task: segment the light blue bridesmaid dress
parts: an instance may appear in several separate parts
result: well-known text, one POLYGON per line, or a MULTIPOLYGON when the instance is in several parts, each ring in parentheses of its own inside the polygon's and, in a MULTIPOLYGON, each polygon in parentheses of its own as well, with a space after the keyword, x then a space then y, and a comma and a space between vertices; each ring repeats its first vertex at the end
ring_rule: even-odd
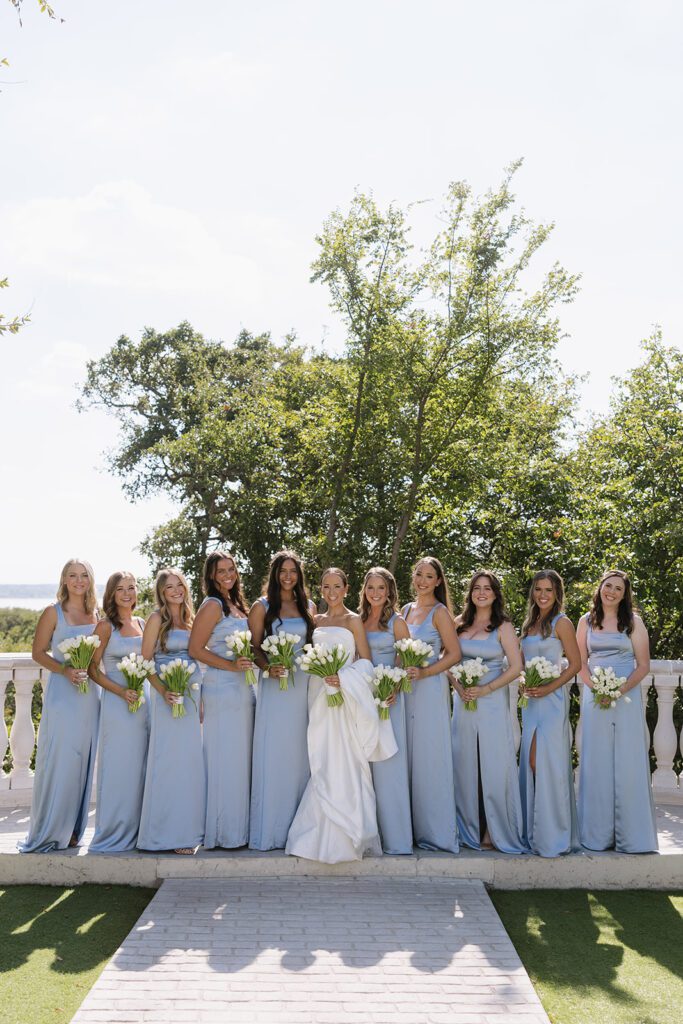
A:
MULTIPOLYGON (((163 697, 152 686, 150 697, 150 735, 140 824, 137 845, 141 850, 160 851, 195 847, 203 843, 205 819, 206 791, 199 714, 201 692, 201 675, 198 668, 190 682, 200 684, 200 688, 184 698, 185 717, 175 718, 163 697)), ((167 663, 177 658, 193 662, 188 653, 189 631, 177 628, 168 631, 166 651, 157 650, 155 657, 157 672, 167 663)))
MULTIPOLYGON (((259 680, 254 737, 249 847, 258 850, 284 849, 288 833, 310 776, 307 740, 308 714, 308 676, 296 667, 294 685, 290 679, 287 691, 280 691, 278 678, 264 678, 262 672, 259 680)), ((301 616, 274 621, 273 633, 283 630, 300 638, 295 648, 298 655, 306 641, 306 624, 301 616)), ((267 609, 266 598, 260 599, 267 609)))
MULTIPOLYGON (((413 681, 412 692, 405 694, 407 750, 414 841, 418 847, 431 850, 438 849, 454 853, 459 853, 449 722, 450 710, 449 686, 445 673, 413 681)), ((435 652, 428 662, 432 664, 439 659, 442 646, 441 636, 433 622, 434 611, 442 605, 436 604, 421 624, 408 623, 410 635, 431 645, 435 652)), ((408 605, 402 610, 405 619, 412 605, 408 605)))
MULTIPOLYGON (((238 848, 247 844, 249 836, 249 812, 252 746, 254 723, 254 695, 252 686, 246 683, 245 674, 206 666, 202 689, 204 706, 203 744, 207 786, 206 817, 204 847, 238 848)), ((234 656, 226 647, 225 638, 234 632, 248 629, 247 620, 233 615, 225 615, 219 598, 209 597, 203 603, 202 608, 210 602, 218 603, 222 615, 210 637, 206 647, 213 653, 228 660, 234 660, 234 656)))
MULTIPOLYGON (((17 845, 21 852, 46 852, 67 848, 73 835, 80 841, 86 827, 94 767, 100 706, 98 686, 90 680, 88 692, 84 694, 65 677, 57 673, 50 673, 44 697, 39 733, 29 831, 26 841, 17 845)), ((51 656, 62 664, 66 659, 57 646, 67 638, 93 634, 94 624, 68 625, 61 605, 56 603, 57 624, 51 640, 51 656)))
MULTIPOLYGON (((569 721, 569 689, 567 684, 543 698, 529 698, 527 707, 522 709, 522 734, 519 764, 519 777, 525 839, 532 852, 544 857, 556 857, 576 850, 580 848, 571 758, 571 729, 569 721), (536 771, 534 776, 529 763, 530 752, 534 734, 536 738, 536 771)), ((526 663, 536 657, 546 658, 561 670, 563 651, 562 643, 555 633, 555 625, 564 615, 554 616, 551 625, 551 634, 545 638, 539 635, 528 635, 522 639, 521 645, 526 663)))
MULTIPOLYGON (((454 695, 452 726, 453 771, 455 782, 458 825, 461 841, 473 849, 481 849, 480 789, 488 831, 494 846, 501 852, 515 854, 528 853, 523 836, 523 824, 516 756, 510 716, 508 687, 502 687, 487 695, 479 698, 477 710, 468 712, 459 696, 454 695)), ((504 652, 499 637, 499 629, 484 638, 475 639, 459 637, 463 661, 481 657, 489 670, 477 685, 484 686, 503 673, 504 652)))
MULTIPOLYGON (((406 727, 405 693, 399 693, 390 710, 390 718, 398 749, 397 753, 385 761, 370 763, 376 797, 378 822, 383 851, 388 854, 412 854, 413 848, 412 822, 410 802, 406 727)), ((396 657, 393 626, 396 615, 392 615, 384 630, 366 632, 373 665, 394 666, 396 657)))
MULTIPOLYGON (((591 688, 583 685, 581 706, 582 736, 580 758, 578 814, 582 846, 598 851, 614 848, 617 852, 640 853, 656 851, 658 846, 648 753, 649 745, 640 685, 629 691, 630 703, 621 697, 614 708, 602 709, 594 704, 591 688)), ((599 666, 611 666, 619 677, 628 677, 636 666, 631 638, 625 633, 593 630, 587 620, 587 643, 591 673, 599 666)))
MULTIPOLYGON (((102 689, 98 749, 98 759, 95 834, 89 849, 91 853, 114 853, 135 849, 140 821, 149 735, 149 684, 144 682, 145 703, 134 713, 129 712, 127 702, 112 692, 102 689)), ((119 629, 113 628, 102 659, 102 668, 105 675, 124 691, 127 687, 124 676, 116 666, 127 655, 141 652, 142 636, 122 636, 119 629)))

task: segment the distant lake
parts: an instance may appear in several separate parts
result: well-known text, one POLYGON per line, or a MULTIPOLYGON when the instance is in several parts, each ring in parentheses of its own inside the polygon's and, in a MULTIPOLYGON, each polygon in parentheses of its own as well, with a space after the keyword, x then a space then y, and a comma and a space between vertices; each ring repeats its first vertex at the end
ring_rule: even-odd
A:
MULTIPOLYGON (((54 602, 58 584, 0 584, 0 608, 7 608, 14 607, 35 610, 42 610, 48 605, 54 602)), ((98 600, 101 601, 104 588, 97 585, 98 600)))
POLYGON ((33 597, 24 595, 15 597, 0 597, 0 608, 8 608, 12 607, 36 610, 41 610, 51 603, 53 603, 54 597, 52 600, 48 597, 33 597))

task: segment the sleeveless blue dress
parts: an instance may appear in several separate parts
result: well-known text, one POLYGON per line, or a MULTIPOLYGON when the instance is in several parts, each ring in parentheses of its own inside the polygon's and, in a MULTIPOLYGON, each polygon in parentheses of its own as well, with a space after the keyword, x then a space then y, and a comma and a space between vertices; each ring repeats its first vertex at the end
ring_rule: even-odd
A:
MULTIPOLYGON (((418 847, 431 850, 438 849, 454 853, 459 852, 453 779, 453 767, 449 729, 450 701, 449 685, 444 672, 437 675, 414 681, 412 693, 405 693, 407 750, 414 841, 418 847)), ((422 640, 433 647, 434 654, 429 661, 431 665, 439 659, 442 641, 433 619, 437 603, 421 624, 407 623, 411 637, 422 640)), ((402 610, 405 619, 412 605, 408 605, 402 610)))
MULTIPOLYGON (((95 834, 88 850, 92 853, 111 853, 132 850, 136 847, 141 812, 149 736, 149 682, 144 683, 145 702, 135 713, 131 713, 126 702, 110 691, 102 690, 98 747, 98 768, 97 772, 95 834)), ((125 637, 114 627, 102 659, 102 669, 109 679, 123 689, 127 689, 125 678, 116 666, 128 654, 141 652, 142 636, 125 637)))
MULTIPOLYGON (((249 847, 258 850, 285 849, 288 833, 310 776, 307 740, 308 716, 308 677, 296 666, 294 684, 290 681, 287 691, 280 691, 278 678, 259 678, 254 738, 249 847)), ((274 621, 273 630, 276 634, 280 629, 300 637, 295 649, 298 655, 306 641, 306 624, 301 616, 274 621)), ((267 599, 261 598, 262 603, 267 607, 267 599)))
MULTIPOLYGON (((203 842, 206 804, 205 775, 199 717, 199 706, 201 694, 201 675, 198 668, 190 682, 200 684, 200 689, 185 697, 185 717, 173 718, 171 709, 152 686, 150 704, 150 736, 140 823, 137 845, 140 850, 162 851, 199 846, 203 842)), ((189 630, 171 629, 167 636, 167 651, 156 650, 155 659, 157 673, 163 665, 177 658, 193 661, 188 655, 189 630)))
MULTIPOLYGON (((50 673, 44 697, 38 740, 29 833, 25 841, 17 845, 20 852, 47 852, 67 848, 73 834, 80 841, 86 827, 94 769, 100 706, 99 687, 90 680, 88 693, 83 694, 65 677, 57 673, 50 673)), ((64 664, 65 658, 58 648, 59 643, 68 638, 92 634, 96 624, 68 625, 61 604, 55 604, 57 623, 51 642, 52 658, 64 664)))
MULTIPOLYGON (((412 822, 410 802, 406 725, 405 694, 401 692, 390 709, 390 718, 398 749, 397 753, 385 761, 370 763, 376 797, 378 826, 383 850, 386 854, 412 854, 413 848, 412 822)), ((393 667, 396 659, 393 626, 396 616, 392 615, 385 630, 377 631, 365 630, 371 653, 371 659, 374 666, 383 665, 393 667)))
MULTIPOLYGON (((571 729, 569 721, 569 684, 544 697, 528 700, 528 706, 522 709, 522 733, 519 762, 519 776, 525 840, 533 853, 546 857, 555 857, 580 849, 571 757, 571 729), (536 774, 531 771, 529 760, 534 734, 536 738, 536 774)), ((545 657, 561 670, 563 654, 562 642, 555 633, 556 621, 565 616, 557 615, 552 621, 551 636, 528 635, 520 641, 526 663, 536 657, 545 657)))
MULTIPOLYGON (((453 771, 455 782, 458 826, 462 842, 474 849, 481 849, 480 786, 484 812, 491 840, 498 850, 505 853, 520 854, 528 852, 523 836, 523 825, 516 755, 510 715, 508 687, 503 687, 479 699, 477 711, 466 711, 463 700, 454 695, 452 725, 453 771)), ((463 661, 481 657, 489 670, 478 685, 483 687, 502 673, 504 654, 497 630, 484 638, 474 639, 459 637, 463 661)))
MULTIPOLYGON (((648 752, 649 744, 640 685, 629 691, 630 704, 621 696, 614 708, 602 709, 594 704, 591 688, 583 685, 581 705, 582 735, 580 758, 578 814, 582 846, 599 851, 613 848, 622 853, 641 853, 657 851, 658 845, 648 752)), ((587 639, 590 672, 599 666, 611 666, 619 677, 628 677, 635 668, 635 660, 631 638, 625 633, 593 630, 588 622, 587 639)))
MULTIPOLYGON (((247 844, 249 836, 249 810, 254 712, 254 689, 245 682, 245 674, 206 666, 202 691, 204 706, 203 746, 207 785, 206 817, 204 847, 238 848, 247 844)), ((222 613, 206 645, 211 652, 229 660, 235 659, 226 647, 225 640, 233 632, 247 630, 247 619, 223 614, 221 602, 211 596, 204 601, 202 607, 211 601, 218 604, 222 613)))

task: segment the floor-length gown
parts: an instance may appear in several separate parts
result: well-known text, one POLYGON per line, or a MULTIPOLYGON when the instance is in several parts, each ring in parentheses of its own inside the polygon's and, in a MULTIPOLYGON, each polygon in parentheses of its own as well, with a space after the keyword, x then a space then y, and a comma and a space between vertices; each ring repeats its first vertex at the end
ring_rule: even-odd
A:
MULTIPOLYGON (((412 681, 412 692, 405 694, 408 762, 414 839, 417 846, 424 849, 459 853, 450 733, 450 693, 446 674, 442 673, 412 681)), ((422 623, 408 623, 410 635, 431 645, 434 653, 429 659, 430 665, 439 659, 442 646, 441 638, 433 619, 436 610, 444 606, 437 603, 430 611, 422 623)), ((411 606, 402 609, 406 619, 411 606)))
MULTIPOLYGON (((649 742, 640 685, 630 690, 626 696, 618 699, 614 708, 603 709, 594 704, 592 689, 583 685, 581 706, 582 738, 580 757, 578 812, 581 840, 583 847, 598 851, 610 849, 625 853, 641 853, 657 851, 658 845, 648 752, 649 742)), ((592 629, 587 620, 587 641, 590 673, 600 666, 613 668, 618 677, 627 677, 634 671, 635 659, 631 638, 625 633, 592 629)))
MULTIPOLYGON (((541 698, 528 698, 528 705, 522 709, 522 733, 519 762, 519 775, 525 840, 533 853, 546 857, 556 857, 580 848, 571 756, 571 729, 569 719, 569 686, 565 685, 541 698), (534 735, 536 739, 536 771, 532 772, 529 760, 534 735)), ((563 645, 554 630, 561 614, 552 619, 550 636, 527 635, 520 642, 527 665, 535 657, 546 658, 562 672, 563 645)))
MULTIPOLYGON (((523 824, 516 756, 510 715, 508 686, 503 686, 477 700, 477 710, 467 711, 460 696, 454 695, 452 724, 453 764, 460 840, 473 849, 481 849, 481 822, 480 812, 482 804, 490 837, 495 847, 503 853, 520 854, 528 852, 523 836, 523 824)), ((482 657, 488 670, 478 685, 483 687, 503 673, 504 653, 497 629, 484 638, 476 639, 459 636, 463 661, 482 657)))
POLYGON ((356 649, 353 634, 345 627, 325 626, 314 630, 313 642, 331 645, 342 644, 349 657, 347 664, 338 671, 344 703, 333 707, 327 705, 327 687, 321 679, 311 677, 309 682, 310 702, 308 745, 311 776, 289 831, 285 853, 328 863, 335 863, 362 859, 365 853, 381 855, 382 850, 378 832, 375 798, 369 762, 393 756, 397 749, 389 720, 381 723, 371 690, 372 663, 364 659, 351 663, 356 649))
MULTIPOLYGON (((308 676, 295 666, 294 679, 288 679, 288 690, 280 690, 280 679, 267 677, 261 672, 258 686, 254 734, 249 847, 258 850, 284 849, 290 827, 310 776, 307 742, 308 714, 308 676)), ((272 627, 275 634, 281 630, 299 637, 294 651, 299 655, 306 640, 306 622, 300 617, 276 619, 272 627)), ((267 609, 267 601, 262 597, 262 602, 267 609)))
MULTIPOLYGON (((254 727, 254 695, 252 686, 246 683, 245 674, 207 666, 203 677, 202 692, 204 707, 203 746, 207 791, 204 847, 238 848, 247 844, 249 837, 249 812, 253 731, 254 727)), ((246 619, 223 614, 221 602, 216 598, 206 598, 202 607, 211 601, 221 606, 221 615, 206 645, 211 652, 229 660, 234 658, 228 650, 225 641, 230 634, 248 629, 246 619)))
MULTIPOLYGON (((391 758, 371 763, 371 767, 377 806, 377 816, 383 851, 387 854, 412 854, 413 843, 407 750, 405 694, 400 692, 390 710, 390 719, 398 750, 391 758)), ((373 665, 394 666, 396 657, 393 627, 395 616, 393 614, 384 630, 366 630, 373 665)))
MULTIPOLYGON (((97 774, 95 832, 89 851, 96 853, 113 853, 135 849, 141 814, 149 736, 149 684, 145 682, 143 690, 145 701, 136 712, 130 712, 128 703, 111 691, 102 690, 98 745, 98 770, 97 774)), ((102 659, 102 668, 106 676, 124 691, 128 684, 116 664, 129 654, 141 652, 142 636, 122 636, 119 628, 113 628, 102 659)))
MULTIPOLYGON (((157 851, 196 847, 203 842, 205 822, 206 788, 199 716, 201 689, 201 675, 197 668, 190 685, 199 684, 200 688, 184 698, 185 717, 174 718, 170 707, 156 689, 151 688, 151 710, 150 737, 138 842, 138 849, 157 851)), ((156 650, 155 659, 157 672, 167 663, 177 658, 191 662, 188 652, 189 630, 171 629, 167 635, 167 651, 156 650)))
MULTIPOLYGON (((80 841, 86 827, 95 760, 100 703, 98 686, 90 680, 87 693, 83 693, 63 675, 51 671, 45 691, 39 732, 29 830, 26 840, 18 845, 20 852, 47 852, 68 847, 73 835, 80 841)), ((57 662, 64 663, 65 657, 57 647, 64 639, 93 634, 95 624, 71 625, 67 622, 61 605, 56 603, 57 624, 51 642, 51 655, 57 662)))

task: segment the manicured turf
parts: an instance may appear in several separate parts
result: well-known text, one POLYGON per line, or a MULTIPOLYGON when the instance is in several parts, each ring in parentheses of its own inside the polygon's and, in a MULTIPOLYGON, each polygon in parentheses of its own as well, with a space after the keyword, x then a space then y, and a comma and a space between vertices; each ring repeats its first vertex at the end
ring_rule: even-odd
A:
POLYGON ((683 1019, 683 893, 664 893, 648 891, 538 891, 490 893, 495 905, 553 1024, 672 1024, 683 1019))
POLYGON ((73 889, 33 885, 0 888, 0 1018, 3 1024, 67 1024, 106 964, 154 894, 154 890, 119 886, 83 886, 73 889))

